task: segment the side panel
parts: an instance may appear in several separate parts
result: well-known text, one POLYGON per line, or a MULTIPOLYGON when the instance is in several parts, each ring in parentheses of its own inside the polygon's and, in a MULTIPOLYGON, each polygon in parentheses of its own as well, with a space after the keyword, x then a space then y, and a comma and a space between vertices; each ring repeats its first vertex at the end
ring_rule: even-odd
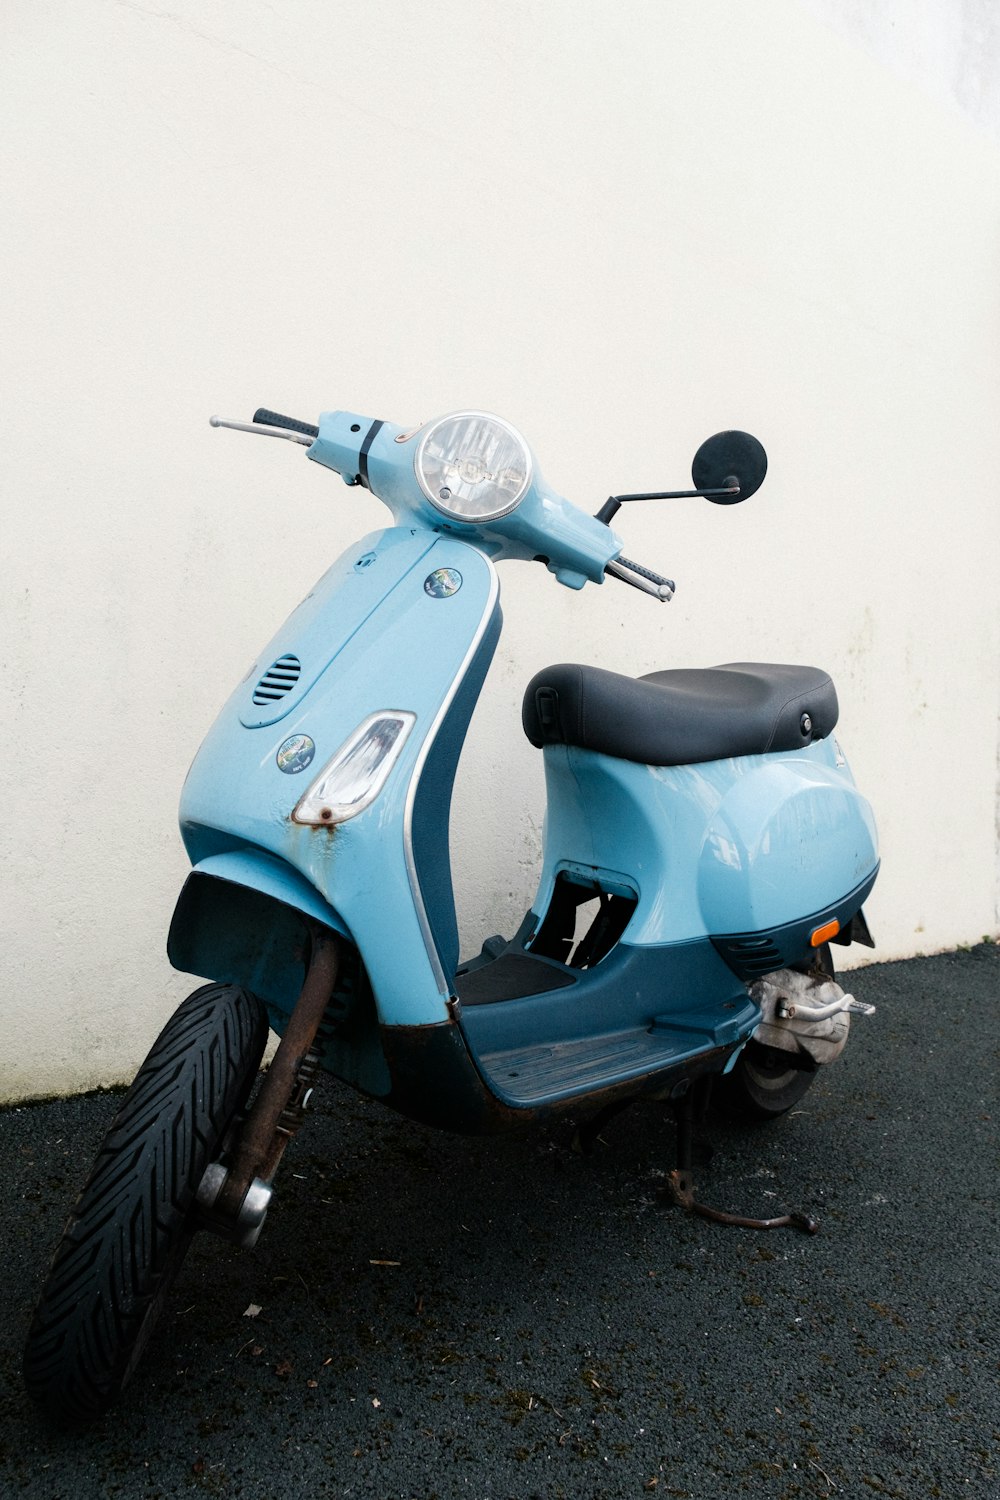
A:
POLYGON ((747 933, 779 926, 827 909, 873 877, 878 865, 876 833, 870 808, 857 789, 833 739, 796 751, 677 767, 647 767, 572 747, 548 746, 544 750, 548 796, 544 866, 534 910, 545 913, 558 871, 575 866, 600 870, 605 887, 611 889, 615 876, 637 889, 640 901, 626 931, 629 944, 674 943, 722 933, 747 933))
POLYGON ((843 766, 837 768, 830 740, 814 748, 827 751, 827 759, 809 757, 809 750, 762 757, 733 782, 708 826, 698 865, 698 898, 703 917, 712 934, 771 930, 823 911, 867 885, 878 867, 877 837, 871 810, 843 766))
MULTIPOLYGON (((308 664, 310 684, 280 721, 249 728, 246 709, 252 681, 238 689, 211 730, 193 764, 181 798, 181 829, 192 863, 248 846, 275 855, 300 875, 338 915, 361 949, 383 1024, 424 1024, 445 1020, 452 978, 436 947, 449 933, 450 878, 429 890, 430 916, 422 884, 430 882, 414 851, 410 820, 424 776, 448 780, 458 751, 436 761, 431 752, 442 726, 459 745, 465 728, 448 715, 468 675, 479 684, 496 640, 499 612, 497 574, 488 559, 462 543, 425 532, 392 530, 367 539, 332 568, 311 594, 305 616, 297 611, 267 649, 274 657, 292 653, 308 664), (364 718, 381 709, 408 709, 417 720, 380 796, 358 816, 332 827, 314 828, 292 823, 291 812, 312 780, 364 718), (292 736, 307 736, 315 748, 308 763, 286 773, 278 766, 278 748, 292 736), (434 588, 430 576, 448 568, 462 580, 454 593, 434 588)), ((438 786, 435 806, 446 814, 450 784, 438 786)), ((447 821, 434 846, 447 863, 447 821)), ((460 713, 470 715, 478 687, 462 699, 460 713)))

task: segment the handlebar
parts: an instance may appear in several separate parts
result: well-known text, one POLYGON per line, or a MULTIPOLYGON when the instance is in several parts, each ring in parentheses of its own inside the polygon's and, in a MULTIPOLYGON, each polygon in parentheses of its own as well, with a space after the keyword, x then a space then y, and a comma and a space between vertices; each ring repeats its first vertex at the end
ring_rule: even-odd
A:
POLYGON ((254 424, 282 428, 309 436, 315 439, 319 434, 319 427, 260 407, 255 413, 252 420, 254 424))
POLYGON ((605 565, 605 574, 632 586, 662 602, 667 602, 673 597, 676 587, 674 581, 666 578, 623 556, 618 557, 605 565))
MULTIPOLYGON (((209 419, 213 427, 225 427, 246 432, 286 439, 310 447, 310 458, 315 454, 314 444, 319 437, 319 426, 261 407, 256 410, 251 424, 214 416, 209 419)), ((620 555, 604 564, 604 574, 626 583, 660 602, 667 602, 674 597, 675 582, 630 559, 620 555)), ((365 457, 370 439, 384 423, 376 422, 371 428, 368 439, 361 447, 361 460, 365 457)), ((616 506, 623 500, 654 498, 646 495, 613 497, 608 503, 616 506)), ((573 587, 580 587, 584 577, 573 571, 573 587)), ((318 459, 329 467, 341 470, 324 455, 318 459)), ((600 513, 596 519, 608 525, 608 517, 600 513)), ((361 432, 360 425, 351 426, 351 433, 361 432)), ((556 575, 563 582, 567 581, 556 567, 556 575)), ((358 478, 348 478, 349 483, 359 483, 360 469, 358 478)))

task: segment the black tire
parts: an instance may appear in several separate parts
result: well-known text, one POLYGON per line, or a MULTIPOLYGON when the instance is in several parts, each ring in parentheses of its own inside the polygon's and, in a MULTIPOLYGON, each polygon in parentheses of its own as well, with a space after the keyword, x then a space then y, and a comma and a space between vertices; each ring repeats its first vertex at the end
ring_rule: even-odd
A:
POLYGON ((750 1040, 744 1049, 731 1072, 718 1080, 715 1097, 722 1111, 734 1119, 746 1122, 755 1122, 772 1120, 788 1112, 805 1094, 816 1077, 816 1069, 789 1068, 786 1054, 750 1040))
POLYGON ((194 1197, 207 1164, 217 1157, 228 1128, 246 1100, 257 1073, 268 1030, 265 1007, 254 995, 233 986, 207 985, 186 999, 167 1023, 139 1071, 105 1137, 88 1180, 70 1216, 32 1320, 24 1353, 24 1377, 29 1394, 57 1420, 69 1423, 89 1422, 102 1414, 127 1384, 143 1351, 195 1230, 194 1197))
MULTIPOLYGON (((800 1101, 816 1078, 818 1069, 814 1066, 790 1067, 787 1054, 751 1040, 743 1050, 731 1072, 716 1081, 715 1101, 723 1112, 734 1119, 745 1122, 760 1122, 772 1120, 786 1113, 800 1101)), ((829 979, 836 978, 829 945, 825 944, 817 951, 814 967, 829 979)))

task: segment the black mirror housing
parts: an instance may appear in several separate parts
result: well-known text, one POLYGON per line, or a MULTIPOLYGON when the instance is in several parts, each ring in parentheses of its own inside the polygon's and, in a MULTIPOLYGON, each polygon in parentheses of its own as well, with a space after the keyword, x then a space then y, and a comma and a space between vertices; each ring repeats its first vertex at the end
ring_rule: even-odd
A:
POLYGON ((719 432, 706 440, 697 450, 692 465, 692 479, 698 491, 725 490, 735 483, 740 486, 737 494, 711 494, 706 497, 716 504, 735 504, 747 499, 759 489, 767 473, 767 456, 762 444, 750 434, 739 430, 719 432))

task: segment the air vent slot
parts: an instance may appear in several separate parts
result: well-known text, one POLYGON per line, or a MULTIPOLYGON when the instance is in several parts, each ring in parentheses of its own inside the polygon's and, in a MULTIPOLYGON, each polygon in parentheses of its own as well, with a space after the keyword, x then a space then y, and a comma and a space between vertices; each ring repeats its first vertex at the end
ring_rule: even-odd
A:
POLYGON ((742 962, 744 969, 752 973, 761 974, 767 973, 782 965, 782 956, 779 950, 773 947, 766 947, 751 954, 744 952, 742 956, 742 962))
POLYGON ((713 938, 713 944, 722 957, 740 977, 750 980, 785 966, 785 959, 781 949, 770 934, 749 937, 713 938))
POLYGON ((301 663, 297 655, 287 654, 277 659, 265 672, 259 680, 252 695, 252 701, 255 706, 264 707, 278 703, 297 685, 301 672, 301 663))

